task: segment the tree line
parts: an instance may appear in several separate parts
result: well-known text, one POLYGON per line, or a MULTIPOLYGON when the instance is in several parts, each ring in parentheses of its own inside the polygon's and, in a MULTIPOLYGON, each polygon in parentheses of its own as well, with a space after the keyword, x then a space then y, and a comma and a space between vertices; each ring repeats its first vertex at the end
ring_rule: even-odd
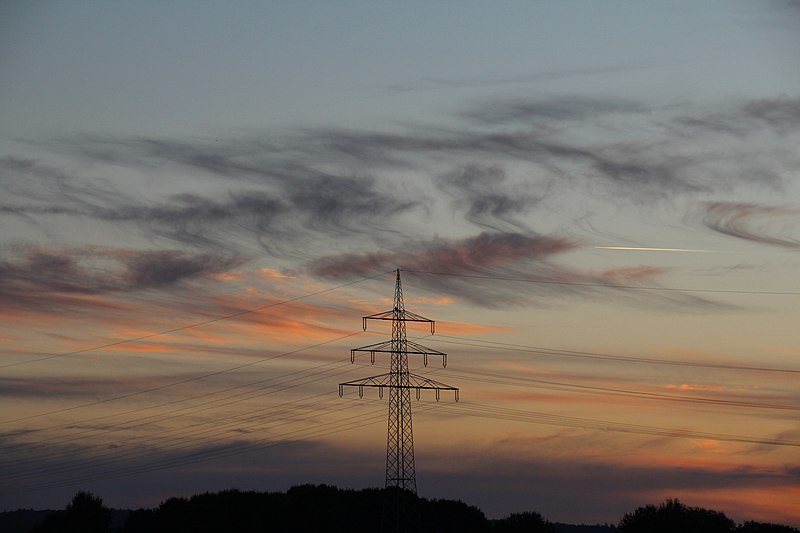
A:
POLYGON ((129 511, 123 525, 112 526, 112 511, 103 504, 103 499, 88 492, 78 492, 63 510, 47 514, 41 523, 28 530, 32 533, 240 533, 325 531, 330 533, 391 532, 562 533, 570 531, 636 533, 800 533, 798 529, 784 525, 751 521, 738 524, 721 512, 687 505, 676 499, 669 499, 658 505, 646 505, 624 515, 617 526, 572 526, 550 522, 537 512, 513 513, 503 519, 489 520, 478 507, 454 500, 421 498, 407 491, 392 488, 352 490, 326 485, 300 485, 283 492, 227 491, 199 494, 189 498, 175 497, 165 500, 156 508, 129 511))

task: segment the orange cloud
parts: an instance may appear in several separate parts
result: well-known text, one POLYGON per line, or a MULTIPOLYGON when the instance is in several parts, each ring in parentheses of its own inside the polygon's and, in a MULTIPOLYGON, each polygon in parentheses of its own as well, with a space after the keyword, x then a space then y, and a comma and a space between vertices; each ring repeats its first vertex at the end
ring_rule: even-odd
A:
POLYGON ((669 390, 688 391, 710 391, 719 392, 725 390, 725 388, 721 386, 715 385, 684 384, 677 385, 673 384, 669 384, 664 387, 669 390))
POLYGON ((174 347, 164 344, 157 344, 137 342, 126 343, 105 348, 104 351, 128 352, 141 353, 174 353, 178 351, 174 347))
POLYGON ((567 393, 541 392, 511 392, 501 389, 485 393, 487 399, 513 402, 518 404, 520 402, 529 402, 541 404, 548 403, 551 407, 553 403, 563 404, 577 404, 586 403, 597 404, 596 399, 589 400, 585 397, 567 393))
POLYGON ((236 272, 222 272, 209 276, 213 279, 217 281, 225 282, 240 281, 244 280, 244 275, 240 273, 236 272))
POLYGON ((607 270, 598 274, 597 277, 604 280, 617 283, 631 281, 650 280, 666 272, 668 269, 657 267, 630 267, 607 270))
POLYGON ((295 279, 291 276, 286 276, 275 270, 267 268, 261 268, 255 272, 256 276, 266 279, 275 280, 282 280, 295 279))
POLYGON ((774 523, 792 524, 796 525, 800 524, 800 508, 797 504, 800 500, 800 486, 792 485, 787 482, 754 486, 739 486, 728 488, 682 490, 682 500, 691 501, 691 505, 704 507, 722 511, 737 521, 752 520, 774 523))
POLYGON ((707 472, 722 473, 733 471, 742 466, 740 461, 736 461, 734 451, 741 448, 739 444, 723 442, 711 439, 683 442, 695 449, 695 454, 685 453, 678 455, 665 455, 649 454, 644 457, 632 456, 626 463, 632 465, 648 467, 661 467, 668 470, 686 469, 699 470, 707 472), (709 453, 715 454, 713 458, 709 457, 709 453))

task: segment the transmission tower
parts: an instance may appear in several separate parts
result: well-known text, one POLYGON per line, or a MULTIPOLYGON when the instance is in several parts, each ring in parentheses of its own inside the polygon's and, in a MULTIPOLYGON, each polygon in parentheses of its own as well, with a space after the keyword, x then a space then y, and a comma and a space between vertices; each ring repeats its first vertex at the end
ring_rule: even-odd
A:
POLYGON ((386 487, 397 487, 417 493, 416 483, 411 405, 411 391, 415 389, 416 399, 420 399, 421 389, 434 390, 438 402, 441 391, 453 391, 457 402, 459 389, 409 372, 408 354, 422 355, 425 367, 429 356, 441 356, 443 366, 447 366, 446 354, 407 340, 406 322, 429 322, 431 334, 435 333, 435 322, 405 309, 399 269, 397 268, 393 310, 363 317, 363 327, 365 331, 369 320, 391 321, 393 337, 389 340, 351 350, 351 363, 355 361, 356 352, 369 352, 371 361, 374 365, 376 353, 390 353, 390 373, 339 384, 339 396, 343 396, 345 386, 357 387, 360 398, 365 387, 378 388, 379 397, 384 398, 384 390, 388 389, 389 397, 386 463, 386 487))

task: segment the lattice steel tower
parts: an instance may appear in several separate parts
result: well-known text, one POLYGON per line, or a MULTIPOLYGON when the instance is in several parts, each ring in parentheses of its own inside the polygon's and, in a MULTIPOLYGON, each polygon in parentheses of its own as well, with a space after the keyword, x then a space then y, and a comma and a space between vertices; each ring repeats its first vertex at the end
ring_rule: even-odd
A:
POLYGON ((399 269, 397 268, 393 310, 363 317, 363 329, 367 329, 368 320, 382 320, 391 321, 392 329, 392 340, 378 343, 351 350, 351 362, 355 361, 355 352, 369 352, 373 365, 375 361, 375 353, 390 353, 390 373, 339 384, 339 395, 343 396, 345 386, 358 387, 359 397, 363 397, 364 386, 378 388, 379 397, 383 398, 385 388, 389 390, 388 426, 386 464, 386 487, 394 486, 417 493, 415 470, 410 390, 415 389, 418 401, 422 389, 435 390, 437 402, 442 390, 453 391, 457 402, 459 389, 409 372, 408 354, 422 355, 425 367, 430 355, 441 356, 443 365, 446 366, 446 354, 407 340, 406 329, 406 322, 425 322, 430 324, 431 335, 435 332, 435 322, 429 319, 405 310, 399 269))

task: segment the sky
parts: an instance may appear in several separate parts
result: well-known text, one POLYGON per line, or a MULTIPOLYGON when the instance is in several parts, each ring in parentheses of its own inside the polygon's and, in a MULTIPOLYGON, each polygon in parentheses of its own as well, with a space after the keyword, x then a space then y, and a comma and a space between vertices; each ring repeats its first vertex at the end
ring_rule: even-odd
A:
POLYGON ((466 500, 494 518, 533 509, 552 521, 616 524, 625 512, 670 498, 724 512, 736 520, 763 520, 800 526, 800 329, 800 151, 800 4, 794 1, 556 2, 27 2, 11 0, 0 5, 0 392, 0 509, 63 507, 77 490, 91 490, 112 507, 156 506, 166 497, 229 489, 281 491, 302 483, 328 483, 352 489, 384 485, 387 403, 369 391, 338 394, 338 384, 386 372, 388 359, 359 356, 351 365, 350 350, 386 339, 392 332, 382 323, 362 329, 362 316, 391 309, 395 271, 400 268, 406 309, 437 321, 435 332, 409 324, 408 339, 448 354, 447 365, 409 355, 412 371, 460 389, 459 400, 424 392, 413 407, 417 486, 422 497, 466 500))

